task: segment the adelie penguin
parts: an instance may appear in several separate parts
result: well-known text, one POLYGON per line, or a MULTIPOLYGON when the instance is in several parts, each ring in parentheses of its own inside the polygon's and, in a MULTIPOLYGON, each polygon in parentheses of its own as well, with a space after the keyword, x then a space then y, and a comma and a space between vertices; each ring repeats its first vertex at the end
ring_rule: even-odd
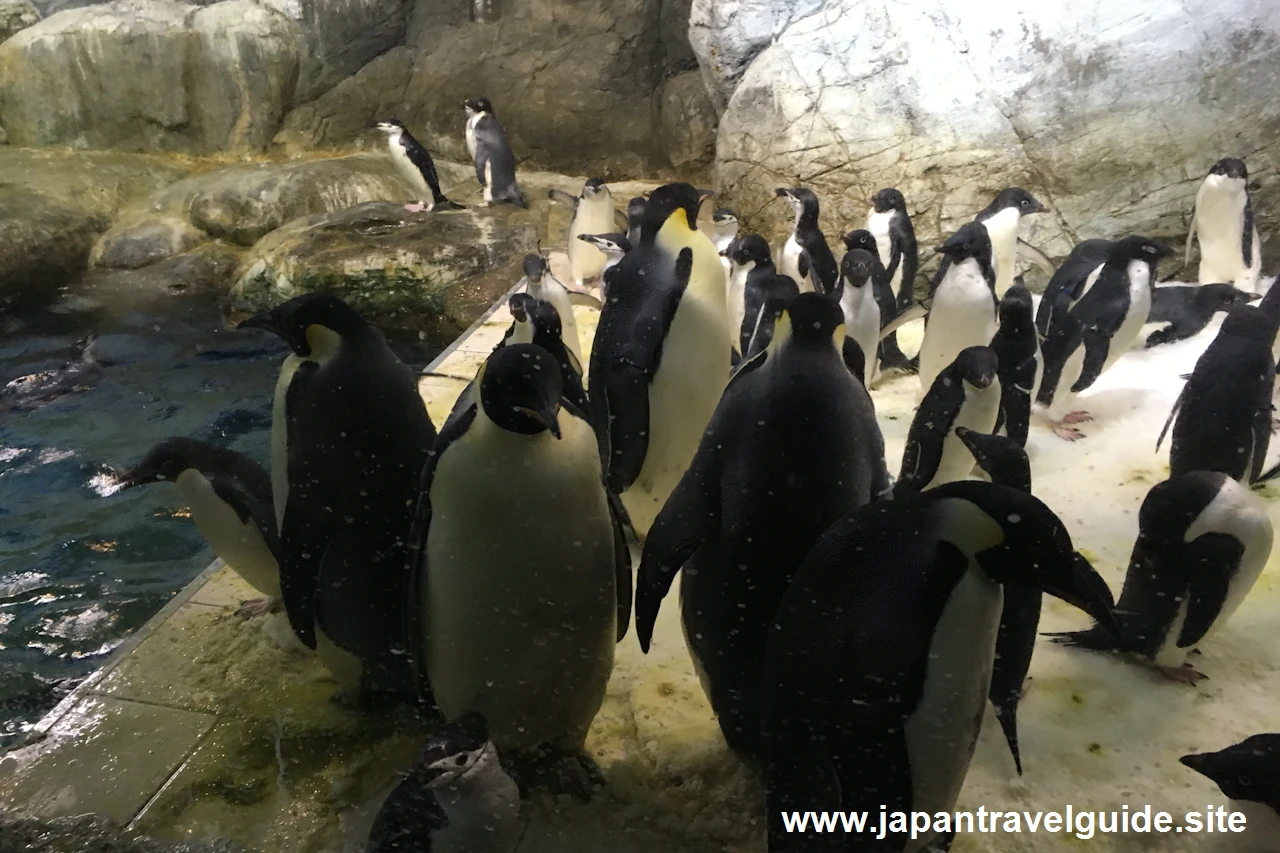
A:
POLYGON ((642 538, 694 456, 705 427, 728 380, 730 364, 729 325, 722 265, 711 241, 696 226, 698 210, 707 193, 678 182, 654 189, 645 205, 639 244, 611 271, 608 300, 602 308, 590 360, 588 385, 594 425, 602 432, 609 488, 621 497, 637 533, 642 538))
MULTIPOLYGON (((882 263, 878 241, 869 230, 860 229, 840 235, 847 251, 858 249, 864 250, 872 256, 871 282, 882 329, 897 317, 899 312, 897 298, 891 285, 891 273, 882 263)), ((897 342, 896 330, 886 333, 877 331, 877 374, 880 368, 888 369, 911 370, 911 362, 901 351, 897 342)))
POLYGON ((1274 849, 1275 839, 1280 838, 1280 733, 1265 733, 1251 736, 1239 743, 1216 752, 1185 755, 1178 760, 1185 766, 1210 779, 1230 801, 1230 810, 1245 814, 1246 832, 1240 839, 1245 842, 1259 844, 1258 851, 1274 849))
POLYGON ((1102 239, 1090 239, 1077 244, 1051 277, 1043 294, 1036 313, 1036 326, 1041 340, 1047 338, 1056 315, 1060 320, 1096 281, 1114 245, 1114 241, 1102 239))
POLYGON ((603 482, 597 438, 584 413, 565 401, 559 366, 550 354, 533 344, 511 344, 494 351, 476 376, 474 402, 442 432, 424 472, 410 541, 414 543, 409 597, 411 657, 445 719, 453 722, 472 712, 484 716, 495 744, 525 784, 540 783, 587 799, 603 780, 593 760, 582 751, 587 732, 601 706, 613 664, 615 644, 624 636, 632 602, 630 561, 621 526, 603 482))
POLYGON ((991 265, 991 241, 983 224, 973 222, 962 226, 937 249, 945 258, 932 283, 930 290, 930 306, 919 356, 919 375, 922 389, 926 394, 933 386, 936 378, 967 347, 989 345, 997 329, 997 298, 995 292, 995 272, 991 265))
POLYGON ((414 212, 455 209, 462 207, 448 199, 441 190, 438 173, 429 152, 409 132, 400 120, 392 118, 377 123, 375 127, 386 135, 389 151, 393 161, 404 180, 419 193, 419 201, 405 206, 407 211, 414 212))
POLYGON ((1096 627, 1089 631, 1051 635, 1055 642, 1091 650, 1130 653, 1151 663, 1169 679, 1193 685, 1206 677, 1187 663, 1186 655, 1227 622, 1243 602, 1269 560, 1273 539, 1273 528, 1264 506, 1249 490, 1225 474, 1195 470, 1152 487, 1140 509, 1138 534, 1115 614, 1119 632, 1096 627))
POLYGON ((864 357, 864 370, 860 378, 865 388, 870 389, 873 380, 878 373, 876 356, 880 333, 880 305, 877 300, 873 280, 873 271, 876 258, 864 249, 854 249, 847 252, 841 262, 841 273, 836 286, 829 296, 841 307, 847 336, 855 341, 864 357))
POLYGON ((516 177, 516 160, 492 106, 487 98, 470 98, 462 104, 467 116, 465 131, 466 142, 475 166, 477 178, 483 190, 483 197, 486 205, 509 203, 525 209, 527 204, 517 184, 516 177))
POLYGON ((970 480, 866 505, 835 522, 812 546, 782 598, 769 637, 762 678, 763 756, 770 853, 819 849, 919 851, 950 840, 928 831, 912 840, 907 832, 890 831, 885 839, 843 837, 840 848, 823 848, 834 836, 785 832, 782 816, 789 811, 953 812, 975 748, 990 688, 1005 582, 1032 585, 1110 624, 1111 597, 1104 581, 1077 552, 1062 521, 1038 499, 1017 489, 970 480))
POLYGON ((626 228, 626 221, 616 209, 612 195, 606 183, 600 178, 591 178, 585 184, 579 196, 573 197, 561 190, 553 189, 548 191, 548 197, 568 207, 573 213, 568 232, 567 253, 574 285, 580 288, 600 277, 607 262, 607 256, 589 242, 580 240, 579 236, 585 234, 604 234, 612 232, 616 226, 626 228))
POLYGON ((1187 239, 1184 262, 1189 266, 1192 240, 1198 239, 1201 255, 1197 281, 1201 283, 1227 282, 1252 293, 1256 288, 1261 269, 1261 250, 1259 236, 1255 226, 1248 184, 1248 170, 1243 161, 1233 158, 1225 158, 1214 165, 1197 192, 1190 230, 1187 239))
POLYGON ((990 345, 997 358, 1001 395, 1000 410, 995 429, 1014 440, 1019 447, 1024 447, 1028 436, 1032 402, 1041 382, 1043 374, 1043 362, 1033 316, 1033 301, 1029 291, 1020 279, 1006 293, 999 305, 999 327, 990 345))
POLYGON ((412 682, 404 661, 400 614, 405 598, 406 533, 411 522, 418 481, 437 435, 417 390, 417 376, 393 354, 384 337, 338 297, 323 292, 297 297, 241 323, 239 328, 258 328, 277 334, 294 349, 282 366, 273 404, 271 447, 272 498, 280 534, 280 576, 282 599, 293 630, 303 644, 316 651, 347 692, 359 689, 361 696, 412 692, 412 682))
POLYGON ((1247 304, 1262 298, 1259 294, 1243 291, 1230 284, 1220 282, 1200 285, 1171 285, 1157 286, 1153 293, 1148 323, 1168 323, 1165 327, 1151 332, 1144 343, 1147 348, 1190 338, 1204 329, 1216 313, 1228 311, 1235 305, 1247 304))
POLYGON ((644 545, 636 592, 636 625, 642 648, 648 652, 660 604, 683 566, 680 604, 685 638, 703 686, 730 747, 752 755, 758 747, 758 680, 769 625, 793 572, 818 536, 837 518, 888 491, 883 441, 867 391, 849 372, 843 357, 845 332, 840 310, 826 296, 800 293, 783 313, 768 349, 746 362, 728 385, 691 464, 655 522, 644 545))
POLYGON ((1023 216, 1044 212, 1046 208, 1026 190, 1020 187, 1009 187, 999 193, 989 205, 975 217, 974 221, 982 224, 989 234, 992 250, 992 264, 996 273, 995 290, 997 297, 1002 297, 1015 282, 1019 240, 1018 231, 1023 216))
POLYGON ((190 510, 192 520, 215 554, 265 598, 245 603, 239 612, 245 615, 258 615, 268 612, 281 598, 279 562, 280 546, 272 500, 271 479, 267 471, 247 456, 230 449, 183 437, 173 437, 156 444, 135 468, 123 475, 122 484, 126 489, 163 481, 173 483, 190 510))
POLYGON ((803 291, 814 289, 813 280, 823 293, 829 293, 835 285, 839 272, 836 261, 819 226, 819 201, 815 193, 806 188, 777 188, 776 197, 787 199, 795 214, 792 231, 783 246, 778 263, 778 271, 793 278, 803 291), (807 254, 812 270, 812 276, 801 271, 801 253, 807 254))
POLYGON ((721 252, 729 267, 727 299, 731 345, 739 356, 745 355, 758 319, 760 310, 764 307, 766 289, 776 272, 767 241, 761 235, 749 234, 734 240, 729 247, 721 252))
POLYGON ((903 311, 911 305, 915 278, 918 270, 918 245, 903 193, 894 188, 887 188, 879 191, 871 199, 872 206, 868 214, 865 227, 875 240, 879 257, 888 274, 890 286, 895 293, 897 311, 903 311))

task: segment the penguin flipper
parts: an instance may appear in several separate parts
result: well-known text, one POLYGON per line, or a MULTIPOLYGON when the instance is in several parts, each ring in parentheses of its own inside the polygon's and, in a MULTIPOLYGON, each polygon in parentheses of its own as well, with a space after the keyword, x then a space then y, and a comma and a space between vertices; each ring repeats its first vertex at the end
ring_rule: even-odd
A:
POLYGON ((1242 242, 1242 258, 1244 267, 1248 269, 1252 267, 1253 262, 1254 216, 1251 203, 1251 198, 1246 189, 1243 213, 1242 242))
POLYGON ((1245 551, 1242 543, 1230 535, 1219 533, 1207 533, 1197 537, 1187 545, 1182 559, 1187 571, 1190 586, 1186 618, 1177 641, 1179 648, 1190 648, 1203 639, 1220 614, 1229 591, 1230 581, 1245 551))
POLYGON ((1037 267, 1051 277, 1055 274, 1056 269, 1052 262, 1041 250, 1019 237, 1017 241, 1018 250, 1025 250, 1026 257, 1037 267))
POLYGON ((1023 773, 1017 734, 1017 710, 1026 675, 1030 667, 1042 607, 1042 592, 1034 587, 1006 583, 1001 621, 997 637, 995 657, 988 697, 993 705, 1019 775, 1023 773))
POLYGON ((607 484, 601 482, 606 491, 614 537, 615 578, 617 605, 617 626, 616 641, 621 642, 626 636, 631 617, 633 589, 633 575, 630 548, 628 547, 625 528, 630 525, 629 517, 619 498, 608 490, 607 484))
POLYGON ((1184 254, 1184 267, 1190 265, 1192 242, 1196 235, 1196 231, 1198 208, 1197 204, 1193 209, 1193 213, 1188 232, 1184 254))
POLYGON ((902 326, 915 320, 924 319, 928 313, 932 301, 927 299, 916 303, 900 312, 888 322, 882 324, 880 332, 880 339, 883 340, 902 326))
POLYGON ((327 546, 326 525, 305 513, 295 502, 293 513, 286 507, 280 538, 280 545, 283 558, 280 563, 281 597, 291 626, 298 639, 308 648, 315 650, 317 641, 315 632, 316 604, 320 567, 327 546))
POLYGON ((1085 332, 1083 344, 1085 348, 1085 354, 1081 374, 1071 389, 1073 393, 1079 393, 1089 388, 1101 375, 1109 352, 1110 338, 1097 330, 1090 329, 1085 332))
POLYGON ((846 366, 860 384, 864 384, 866 359, 865 355, 856 340, 846 335, 842 349, 842 357, 846 366))
MULTIPOLYGON (((1158 452, 1168 431, 1181 407, 1186 393, 1186 385, 1184 384, 1175 401, 1158 437, 1155 451, 1158 452)), ((1269 418, 1268 420, 1268 430, 1269 428, 1269 418)))
POLYGON ((563 205, 569 208, 571 212, 576 213, 577 206, 579 201, 577 197, 572 196, 568 193, 559 189, 550 189, 548 192, 548 198, 552 201, 563 205))
POLYGON ((626 215, 615 208, 614 210, 615 226, 620 234, 625 234, 629 231, 630 224, 626 215))
POLYGON ((430 780, 424 767, 416 767, 405 775, 383 802, 377 813, 362 853, 395 853, 416 848, 430 850, 430 835, 449 826, 447 815, 429 784, 430 780))
POLYGON ((229 478, 216 475, 211 478, 211 485, 216 495, 225 503, 234 509, 242 522, 251 520, 262 536, 269 550, 279 563, 281 556, 280 538, 275 520, 274 510, 270 493, 264 496, 253 494, 241 484, 229 478))
POLYGON ((964 402, 964 391, 962 383, 949 365, 935 380, 933 385, 926 394, 910 425, 898 480, 895 486, 895 495, 922 491, 932 480, 941 462, 944 444, 952 425, 964 402))

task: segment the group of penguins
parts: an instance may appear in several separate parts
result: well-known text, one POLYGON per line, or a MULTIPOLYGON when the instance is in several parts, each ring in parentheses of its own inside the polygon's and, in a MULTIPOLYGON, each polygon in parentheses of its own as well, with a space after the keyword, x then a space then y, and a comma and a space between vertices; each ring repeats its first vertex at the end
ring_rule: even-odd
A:
MULTIPOLYGON (((437 431, 410 371, 379 332, 334 294, 308 293, 240 323, 289 343, 273 402, 270 473, 236 452, 181 437, 161 442, 122 480, 127 486, 174 481, 213 550, 267 597, 254 613, 280 599, 297 639, 318 654, 359 709, 406 697, 438 712, 443 724, 381 803, 364 849, 511 853, 520 842, 521 801, 534 786, 589 799, 605 780, 583 747, 632 617, 647 654, 662 601, 683 569, 679 603, 686 644, 727 744, 758 768, 766 785, 769 850, 943 851, 952 837, 807 836, 783 831, 782 811, 953 811, 990 700, 1021 773, 1015 716, 1047 592, 1092 616, 1092 629, 1053 637, 1064 644, 1128 654, 1185 683, 1201 679, 1185 657, 1238 608, 1269 559, 1273 527, 1255 494, 1271 432, 1280 288, 1258 299, 1260 255, 1243 162, 1227 159, 1214 166, 1196 197, 1202 285, 1156 287, 1156 266, 1169 250, 1147 237, 1085 241, 1056 269, 1038 309, 1015 273, 1020 218, 1045 209, 1028 191, 1011 187, 937 248, 943 259, 923 301, 912 292, 920 260, 904 196, 894 188, 876 193, 865 228, 842 235, 847 250, 838 264, 818 226, 819 198, 807 188, 778 189, 796 215, 776 262, 762 236, 737 234, 737 218, 726 209, 697 226, 707 191, 672 182, 632 200, 623 216, 603 180, 590 179, 577 198, 551 192, 574 210, 567 243, 572 282, 558 282, 542 256, 530 255, 509 306, 514 321, 437 431), (1073 400, 1124 354, 1146 322, 1169 322, 1147 345, 1195 335, 1221 309, 1228 316, 1188 379, 1172 416, 1171 478, 1149 490, 1119 604, 1054 512, 1033 495, 1026 443, 1033 400, 1042 404, 1062 438, 1081 438, 1073 400), (918 371, 923 392, 897 478, 890 476, 869 385, 889 369, 918 371), (571 302, 598 282, 602 309, 585 372, 571 302), (927 329, 918 356, 908 360, 894 338, 900 325, 923 315, 927 329), (641 552, 633 587, 631 544, 641 552)), ((1235 799, 1280 812, 1280 734, 1260 734, 1226 750, 1181 758, 1235 799)), ((468 138, 487 203, 524 203, 490 104, 469 100, 468 138)), ((379 124, 414 169, 431 160, 398 121, 379 124)), ((450 210, 431 168, 420 210, 450 210)))

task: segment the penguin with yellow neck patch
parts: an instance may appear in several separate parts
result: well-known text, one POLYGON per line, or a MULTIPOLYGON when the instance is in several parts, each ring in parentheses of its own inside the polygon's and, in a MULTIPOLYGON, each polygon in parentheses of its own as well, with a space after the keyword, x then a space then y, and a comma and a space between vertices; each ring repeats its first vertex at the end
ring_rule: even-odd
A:
POLYGON ((342 300, 329 293, 301 295, 239 324, 241 328, 260 328, 277 334, 292 347, 277 382, 272 422, 272 492, 280 536, 280 578, 282 598, 292 627, 302 644, 315 649, 349 695, 397 694, 412 690, 410 673, 403 662, 404 641, 399 632, 405 580, 406 545, 420 474, 437 435, 417 391, 415 375, 391 350, 383 336, 342 300))

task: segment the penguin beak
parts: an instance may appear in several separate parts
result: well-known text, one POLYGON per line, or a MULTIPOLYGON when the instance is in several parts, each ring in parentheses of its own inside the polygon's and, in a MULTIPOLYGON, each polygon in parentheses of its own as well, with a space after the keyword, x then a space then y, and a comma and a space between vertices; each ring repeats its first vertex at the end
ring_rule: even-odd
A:
POLYGON ((275 334, 280 335, 280 330, 271 311, 266 311, 250 317, 237 325, 237 330, 252 328, 261 329, 275 334))
POLYGON ((697 189, 699 205, 707 199, 714 197, 715 194, 713 190, 707 189, 697 189))
POLYGON ((1038 584, 1043 592, 1058 598, 1084 611, 1115 638, 1120 638, 1120 628, 1113 614, 1114 600, 1110 589, 1102 578, 1085 558, 1077 552, 1064 564, 1051 567, 1043 565, 1038 584))
POLYGON ((1048 211, 1047 207, 1041 202, 1037 199, 1033 199, 1033 207, 1031 212, 1036 213, 1040 213, 1048 211))
POLYGON ((557 411, 559 407, 559 403, 557 400, 556 404, 545 411, 539 411, 526 407, 515 407, 517 411, 521 412, 537 421, 547 428, 558 441, 562 436, 558 421, 557 411))

